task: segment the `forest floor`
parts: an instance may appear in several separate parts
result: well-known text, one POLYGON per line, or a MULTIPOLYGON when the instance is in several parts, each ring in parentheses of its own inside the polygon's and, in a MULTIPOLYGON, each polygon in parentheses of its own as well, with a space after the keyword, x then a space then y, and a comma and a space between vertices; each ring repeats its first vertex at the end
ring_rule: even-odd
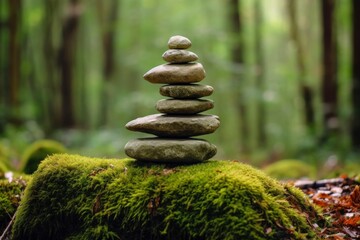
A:
MULTIPOLYGON (((328 179, 314 181, 300 180, 293 182, 294 186, 298 187, 307 195, 308 195, 312 202, 322 210, 324 217, 328 220, 330 224, 319 231, 322 239, 333 239, 337 240, 350 239, 360 239, 360 182, 346 176, 341 176, 340 178, 328 179)), ((319 226, 314 226, 315 228, 319 228, 319 226)))

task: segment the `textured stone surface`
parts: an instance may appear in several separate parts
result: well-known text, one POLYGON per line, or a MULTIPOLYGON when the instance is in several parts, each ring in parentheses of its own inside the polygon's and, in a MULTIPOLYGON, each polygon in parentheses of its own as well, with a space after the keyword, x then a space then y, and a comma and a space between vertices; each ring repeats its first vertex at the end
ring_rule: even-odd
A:
POLYGON ((166 85, 161 87, 160 90, 160 94, 164 96, 181 99, 192 99, 199 98, 207 96, 210 96, 213 92, 214 91, 213 87, 207 85, 195 84, 186 84, 182 85, 166 85))
POLYGON ((214 107, 214 105, 213 101, 209 100, 201 100, 199 99, 189 100, 167 99, 162 99, 164 100, 159 100, 156 105, 156 109, 160 112, 162 113, 175 114, 194 114, 202 112, 210 109, 214 107))
POLYGON ((141 139, 130 140, 125 147, 125 152, 128 156, 138 160, 144 161, 155 162, 178 163, 192 163, 204 161, 209 159, 215 155, 217 151, 216 146, 204 140, 187 138, 189 139, 174 139, 152 138, 145 138, 141 139))
POLYGON ((148 133, 163 137, 188 137, 201 135, 208 134, 213 132, 219 127, 220 123, 218 116, 212 115, 201 115, 201 114, 186 116, 188 115, 174 115, 156 114, 151 115, 135 119, 126 124, 126 127, 128 130, 148 133))
POLYGON ((168 42, 168 48, 171 49, 186 49, 191 47, 191 42, 188 38, 178 35, 170 37, 170 38, 168 42))
POLYGON ((144 78, 148 81, 152 83, 163 83, 167 84, 182 83, 186 83, 199 82, 205 78, 205 71, 201 63, 188 63, 186 64, 165 64, 157 66, 153 68, 144 74, 144 78))
POLYGON ((170 49, 171 50, 167 50, 162 56, 163 59, 168 62, 173 63, 185 63, 194 61, 198 60, 198 56, 194 53, 186 50, 170 49))

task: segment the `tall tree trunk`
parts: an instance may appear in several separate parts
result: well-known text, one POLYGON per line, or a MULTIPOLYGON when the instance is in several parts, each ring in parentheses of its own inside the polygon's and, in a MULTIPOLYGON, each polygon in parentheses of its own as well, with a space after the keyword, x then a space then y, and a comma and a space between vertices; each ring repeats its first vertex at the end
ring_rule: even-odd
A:
POLYGON ((108 2, 100 1, 98 3, 98 9, 100 17, 101 27, 103 29, 102 38, 103 57, 104 61, 103 66, 103 74, 104 80, 101 109, 101 124, 107 124, 109 120, 109 105, 111 100, 112 92, 111 86, 112 84, 112 78, 114 74, 115 56, 115 30, 116 22, 118 18, 118 5, 120 4, 120 0, 106 1, 108 2))
POLYGON ((323 140, 327 140, 328 137, 337 131, 339 127, 337 109, 338 104, 337 89, 337 72, 336 49, 335 19, 335 13, 334 15, 335 5, 335 0, 321 0, 322 20, 322 47, 323 45, 322 62, 323 71, 322 78, 322 91, 323 113, 324 131, 323 140))
POLYGON ((75 53, 77 32, 78 32, 79 19, 81 12, 81 8, 79 0, 70 0, 68 7, 67 12, 63 25, 61 39, 61 46, 59 52, 59 67, 61 71, 61 106, 62 118, 61 127, 70 128, 75 126, 75 118, 73 96, 74 67, 75 67, 75 53))
POLYGON ((233 71, 233 77, 234 87, 237 94, 236 99, 236 106, 238 111, 240 124, 240 135, 242 140, 242 151, 245 153, 249 153, 250 149, 248 138, 249 134, 248 129, 246 118, 247 113, 243 95, 241 89, 242 84, 241 73, 244 62, 244 55, 243 38, 242 34, 243 34, 242 20, 240 10, 241 5, 239 0, 230 0, 229 11, 230 9, 229 19, 231 30, 232 35, 231 36, 233 41, 231 47, 231 59, 234 66, 233 71))
POLYGON ((8 50, 9 62, 9 74, 8 74, 10 86, 9 102, 10 109, 11 119, 8 119, 12 122, 17 122, 19 116, 18 115, 19 95, 20 73, 20 33, 21 11, 21 0, 8 0, 9 8, 9 19, 8 23, 9 31, 9 46, 8 50))
POLYGON ((352 11, 353 9, 352 18, 353 27, 352 32, 353 32, 352 39, 353 50, 352 61, 352 79, 353 83, 352 90, 352 107, 353 105, 352 126, 351 132, 352 138, 352 144, 355 150, 360 150, 360 13, 360 0, 353 0, 352 3, 352 11))
MULTIPOLYGON (((263 33, 262 35, 263 27, 263 17, 262 4, 261 0, 255 0, 254 4, 255 16, 254 22, 255 44, 256 71, 256 84, 259 91, 262 96, 265 90, 265 67, 263 49, 263 33)), ((258 103, 258 121, 257 125, 258 131, 258 137, 257 141, 260 147, 265 148, 267 143, 266 134, 266 116, 265 105, 263 97, 260 97, 258 103)))
MULTIPOLYGON (((8 80, 8 71, 7 73, 8 65, 8 55, 6 50, 7 48, 7 34, 8 30, 7 23, 8 23, 7 19, 0 21, 0 134, 4 131, 5 123, 7 122, 5 118, 6 118, 8 110, 7 100, 8 90, 7 91, 8 88, 9 90, 7 78, 8 80)), ((8 2, 2 1, 0 1, 0 9, 4 9, 8 2)))
POLYGON ((46 132, 51 132, 52 129, 61 125, 61 113, 60 104, 59 81, 60 80, 59 73, 59 67, 56 62, 57 50, 54 42, 54 28, 57 28, 59 24, 57 17, 61 8, 60 2, 56 0, 42 0, 45 7, 45 12, 43 24, 42 49, 42 56, 44 60, 44 68, 41 76, 37 77, 44 80, 39 88, 39 81, 36 85, 37 89, 41 93, 36 93, 35 99, 37 99, 39 106, 42 106, 41 116, 41 120, 46 132))
POLYGON ((315 121, 313 102, 313 93, 311 87, 307 84, 305 79, 307 74, 306 69, 305 59, 303 46, 300 35, 297 18, 297 14, 296 1, 294 0, 287 1, 288 5, 288 11, 290 22, 290 34, 295 46, 296 51, 297 69, 298 67, 299 86, 300 94, 302 98, 305 115, 305 122, 310 131, 314 126, 314 119, 315 121))

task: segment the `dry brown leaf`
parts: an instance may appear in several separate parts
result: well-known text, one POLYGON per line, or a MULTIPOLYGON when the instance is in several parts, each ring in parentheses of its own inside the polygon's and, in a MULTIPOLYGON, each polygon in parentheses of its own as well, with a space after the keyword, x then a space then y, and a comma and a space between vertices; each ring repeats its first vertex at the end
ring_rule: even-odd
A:
POLYGON ((359 185, 356 185, 353 191, 351 192, 350 197, 352 201, 352 202, 355 206, 360 205, 360 189, 359 185))

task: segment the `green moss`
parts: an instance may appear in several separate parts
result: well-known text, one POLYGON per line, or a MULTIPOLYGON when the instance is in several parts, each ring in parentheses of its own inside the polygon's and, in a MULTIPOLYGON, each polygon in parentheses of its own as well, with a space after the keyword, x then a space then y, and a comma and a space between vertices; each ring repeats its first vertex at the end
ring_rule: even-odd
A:
POLYGON ((65 153, 66 151, 65 147, 60 143, 56 141, 50 140, 39 140, 30 145, 25 151, 21 159, 21 161, 23 165, 22 171, 27 174, 31 174, 36 171, 37 168, 41 161, 45 159, 48 156, 55 153, 65 153))
POLYGON ((19 205, 22 196, 26 186, 30 178, 27 176, 22 177, 18 177, 14 179, 10 182, 6 179, 0 180, 0 233, 2 233, 10 221, 15 212, 19 205))
POLYGON ((260 171, 242 163, 225 161, 210 161, 205 163, 185 166, 151 165, 131 160, 110 160, 82 157, 77 155, 58 154, 49 157, 42 162, 25 192, 24 200, 19 208, 13 230, 13 239, 217 239, 313 239, 317 237, 308 221, 317 221, 319 217, 307 198, 299 191, 289 186, 283 186, 260 171), (306 211, 314 213, 309 217, 306 211))
POLYGON ((302 177, 306 177, 313 178, 315 175, 315 169, 310 165, 306 163, 296 160, 281 160, 279 161, 274 163, 264 168, 264 172, 270 176, 275 178, 278 179, 284 180, 285 179, 297 179, 302 177))

